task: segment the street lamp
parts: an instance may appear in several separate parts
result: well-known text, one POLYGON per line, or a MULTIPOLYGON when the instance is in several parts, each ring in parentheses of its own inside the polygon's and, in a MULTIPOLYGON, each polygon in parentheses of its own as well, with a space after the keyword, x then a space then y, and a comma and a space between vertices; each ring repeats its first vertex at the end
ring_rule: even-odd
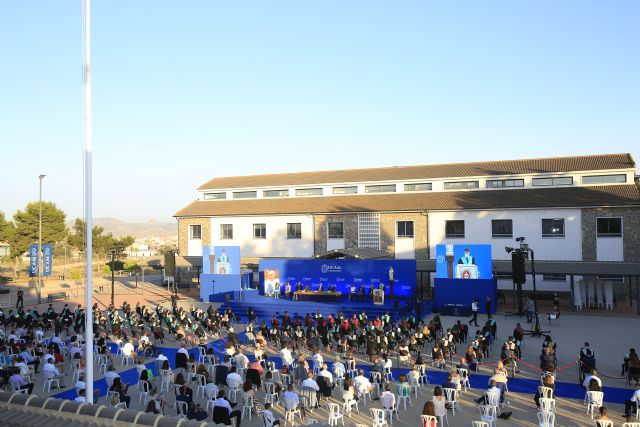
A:
POLYGON ((37 299, 39 305, 41 302, 42 272, 42 234, 42 182, 46 175, 42 174, 38 176, 39 180, 39 228, 38 251, 38 270, 37 293, 37 299))
POLYGON ((112 247, 109 251, 111 259, 110 268, 111 266, 111 306, 115 307, 114 299, 115 291, 115 274, 114 276, 115 268, 115 261, 119 254, 123 251, 123 247, 119 247, 115 246, 117 247, 112 247))

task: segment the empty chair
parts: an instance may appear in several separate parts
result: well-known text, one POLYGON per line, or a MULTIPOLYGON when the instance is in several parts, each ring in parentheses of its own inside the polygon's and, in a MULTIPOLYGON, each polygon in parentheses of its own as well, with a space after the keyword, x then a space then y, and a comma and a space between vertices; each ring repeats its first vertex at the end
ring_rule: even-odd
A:
POLYGON ((587 414, 590 414, 592 419, 594 415, 594 411, 596 411, 602 406, 603 400, 603 392, 597 391, 587 391, 587 414))
POLYGON ((251 420, 252 410, 254 406, 253 396, 248 394, 243 394, 242 399, 243 399, 242 416, 244 419, 245 415, 245 411, 247 412, 249 420, 251 420))
POLYGON ((386 418, 387 413, 389 415, 390 423, 391 425, 393 422, 393 415, 395 414, 397 419, 399 419, 398 410, 394 395, 390 394, 381 396, 380 398, 384 413, 386 418))
POLYGON ((446 424, 448 424, 448 415, 446 407, 445 400, 441 400, 433 399, 432 401, 434 405, 434 409, 436 417, 439 419, 439 424, 440 426, 444 426, 446 421, 446 424))
POLYGON ((196 390, 195 397, 197 398, 201 393, 204 398, 206 382, 206 380, 205 376, 201 374, 196 374, 195 377, 195 382, 197 387, 196 390))
POLYGON ((497 406, 489 405, 481 405, 479 407, 480 419, 491 427, 496 425, 497 417, 497 406))
POLYGON ((263 383, 265 394, 265 403, 270 403, 274 406, 277 405, 278 400, 278 396, 274 384, 270 382, 265 382, 263 383))
POLYGON ((382 409, 376 408, 370 408, 370 414, 372 418, 372 427, 379 427, 386 426, 388 425, 385 418, 384 412, 382 409))
POLYGON ((622 427, 640 427, 640 422, 626 422, 622 424, 622 427))
POLYGON ((470 384, 469 378, 468 369, 462 368, 458 368, 457 370, 460 376, 460 383, 464 390, 465 391, 467 390, 466 389, 471 387, 470 384))
POLYGON ((138 404, 140 405, 144 398, 144 405, 146 405, 149 399, 149 382, 141 380, 138 383, 137 388, 139 392, 139 399, 138 404))
POLYGON ((611 420, 596 420, 595 423, 595 427, 613 427, 613 421, 611 420))
POLYGON ((338 404, 332 403, 327 403, 329 412, 328 418, 328 422, 330 426, 336 425, 338 424, 338 420, 341 420, 343 425, 344 425, 344 420, 343 415, 340 411, 340 407, 338 404))
POLYGON ((555 413, 551 412, 543 412, 541 411, 537 413, 537 415, 539 427, 554 427, 555 423, 555 413))
POLYGON ((540 399, 541 398, 547 398, 552 399, 553 397, 553 389, 543 386, 538 386, 538 391, 540 399))

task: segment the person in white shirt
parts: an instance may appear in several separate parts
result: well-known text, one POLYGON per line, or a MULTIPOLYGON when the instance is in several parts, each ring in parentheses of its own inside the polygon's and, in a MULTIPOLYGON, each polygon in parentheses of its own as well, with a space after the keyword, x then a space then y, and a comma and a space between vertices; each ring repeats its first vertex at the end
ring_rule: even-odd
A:
POLYGON ((636 389, 630 400, 625 400, 625 413, 626 421, 629 422, 631 421, 631 417, 632 411, 635 407, 636 412, 640 410, 640 386, 636 384, 636 389))
POLYGON ((78 396, 74 399, 76 402, 87 403, 86 398, 86 392, 84 388, 78 391, 78 396))
POLYGON ((156 361, 165 362, 163 361, 168 360, 168 358, 161 353, 163 352, 159 352, 157 358, 156 356, 156 361))
POLYGON ((293 409, 299 406, 299 398, 298 394, 294 392, 294 388, 292 384, 287 385, 287 389, 283 394, 283 399, 285 403, 286 409, 293 409))
POLYGON ((293 358, 290 349, 286 346, 281 349, 280 353, 281 361, 282 359, 282 364, 285 365, 291 366, 293 363, 293 358))
POLYGON ((329 372, 327 364, 323 364, 322 366, 322 370, 317 374, 326 378, 327 378, 329 386, 333 384, 333 376, 331 372, 329 372))
POLYGON ((319 352, 315 354, 314 354, 312 358, 314 366, 314 368, 319 368, 323 365, 324 361, 323 362, 323 357, 319 352))
POLYGON ((237 372, 236 366, 232 366, 226 378, 226 382, 228 387, 230 388, 235 387, 239 387, 243 382, 242 378, 237 372))
POLYGON ((113 366, 110 366, 107 371, 104 375, 105 380, 109 386, 110 387, 116 377, 120 377, 120 375, 114 371, 114 370, 113 366))
POLYGON ((65 347, 65 346, 64 342, 60 339, 58 335, 55 335, 51 340, 52 343, 56 343, 60 348, 61 349, 65 347))
POLYGON ((477 399, 476 400, 477 403, 485 404, 485 405, 489 403, 486 399, 486 394, 494 394, 498 396, 498 398, 500 398, 502 393, 500 388, 498 388, 495 381, 491 380, 489 384, 489 387, 485 393, 477 399))
POLYGON ((184 345, 181 345, 180 349, 177 350, 177 353, 182 353, 186 355, 188 359, 189 355, 188 352, 184 347, 184 345))
POLYGON ((52 363, 49 362, 45 363, 42 369, 43 372, 52 377, 58 379, 60 384, 60 388, 64 388, 65 387, 64 382, 64 375, 60 373, 56 367, 52 364, 52 363))
POLYGON ((249 360, 247 356, 243 354, 243 350, 240 348, 236 354, 234 359, 235 359, 236 366, 242 369, 246 369, 249 363, 249 360))
POLYGON ((123 356, 133 356, 135 352, 135 348, 132 341, 131 338, 128 342, 123 345, 122 352, 123 356))
POLYGON ((595 379, 601 389, 602 387, 602 382, 597 375, 597 373, 596 369, 592 369, 590 375, 586 376, 583 382, 583 388, 588 389, 591 379, 595 379))
POLYGON ((236 418, 237 422, 236 427, 240 427, 241 421, 241 417, 242 415, 240 410, 233 411, 229 401, 224 398, 224 390, 220 390, 218 393, 218 397, 214 401, 214 407, 218 406, 226 408, 229 412, 229 418, 236 418))
POLYGON ((395 408, 395 396, 391 391, 391 385, 387 384, 385 388, 385 391, 381 394, 380 398, 382 405, 384 409, 388 409, 395 408))
POLYGON ((206 384, 204 389, 204 393, 207 398, 214 398, 216 397, 218 392, 218 388, 214 383, 214 381, 212 377, 207 380, 207 384, 206 384))
POLYGON ((371 384, 368 378, 364 376, 364 370, 360 369, 357 376, 354 379, 354 386, 359 397, 363 393, 371 390, 371 384))

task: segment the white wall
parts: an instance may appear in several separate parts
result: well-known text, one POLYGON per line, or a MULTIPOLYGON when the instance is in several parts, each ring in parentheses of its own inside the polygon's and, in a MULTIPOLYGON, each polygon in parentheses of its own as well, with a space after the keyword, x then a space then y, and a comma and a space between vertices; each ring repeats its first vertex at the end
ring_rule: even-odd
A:
POLYGON ((505 250, 505 246, 516 247, 515 237, 524 236, 531 249, 535 251, 536 260, 582 260, 582 244, 581 213, 580 209, 535 209, 515 210, 477 211, 464 211, 430 212, 428 217, 430 257, 435 259, 435 246, 442 243, 465 244, 492 244, 492 259, 510 259, 510 255, 505 250), (565 238, 542 238, 542 219, 553 219, 556 218, 565 218, 565 238), (491 221, 495 219, 511 219, 513 223, 513 238, 492 238, 491 221), (445 224, 446 220, 465 220, 465 238, 445 238, 445 224))
POLYGON ((623 237, 601 237, 596 239, 597 261, 624 261, 623 246, 623 237))
POLYGON ((400 237, 395 237, 395 259, 415 259, 414 238, 400 237))
POLYGON ((203 248, 203 240, 201 239, 188 239, 187 250, 187 256, 202 256, 203 251, 202 246, 203 248))
POLYGON ((329 251, 337 249, 344 249, 345 247, 344 238, 327 238, 327 251, 329 251))
POLYGON ((241 256, 246 257, 310 257, 314 255, 314 232, 313 217, 304 215, 284 215, 280 216, 258 216, 236 217, 215 217, 211 219, 211 245, 240 246, 241 256), (287 239, 287 223, 301 223, 301 239, 287 239), (253 239, 253 224, 266 223, 266 239, 253 239), (233 239, 221 239, 221 224, 233 224, 233 239))

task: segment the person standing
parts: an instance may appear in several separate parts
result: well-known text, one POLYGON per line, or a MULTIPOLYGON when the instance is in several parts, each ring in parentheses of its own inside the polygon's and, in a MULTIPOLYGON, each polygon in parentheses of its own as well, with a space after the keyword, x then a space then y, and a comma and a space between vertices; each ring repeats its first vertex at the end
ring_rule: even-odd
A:
POLYGON ((469 322, 470 326, 473 322, 477 328, 478 326, 477 321, 477 317, 479 305, 478 299, 474 299, 471 305, 472 317, 472 318, 469 322))
POLYGON ((17 293, 17 297, 16 308, 23 308, 24 305, 23 300, 23 291, 22 289, 18 289, 17 293))
POLYGON ((487 295, 485 305, 485 310, 487 314, 488 318, 488 319, 492 319, 492 301, 489 295, 488 297, 487 295))

